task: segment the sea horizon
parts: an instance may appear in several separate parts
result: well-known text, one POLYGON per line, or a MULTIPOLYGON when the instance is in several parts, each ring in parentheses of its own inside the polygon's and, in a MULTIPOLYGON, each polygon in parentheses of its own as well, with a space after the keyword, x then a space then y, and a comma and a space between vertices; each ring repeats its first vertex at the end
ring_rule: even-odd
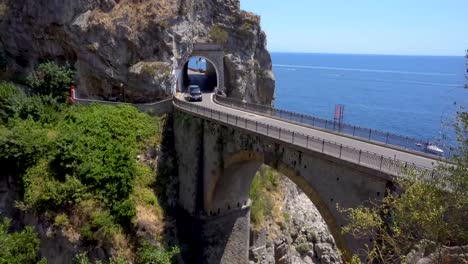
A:
POLYGON ((468 107, 468 100, 464 88, 465 58, 460 56, 426 56, 416 55, 412 56, 355 54, 302 53, 272 52, 272 61, 276 79, 275 107, 316 116, 327 119, 333 119, 333 112, 336 104, 344 104, 346 108, 344 122, 360 126, 412 137, 444 143, 454 143, 454 130, 446 123, 452 123, 459 106, 468 107), (445 135, 451 139, 442 142, 445 135))
POLYGON ((303 54, 324 55, 347 55, 368 56, 388 56, 409 57, 454 57, 458 58, 461 57, 465 58, 465 54, 459 55, 454 55, 432 54, 388 54, 366 53, 349 53, 329 52, 331 53, 325 52, 313 52, 291 51, 273 51, 269 50, 269 51, 272 55, 273 53, 280 54, 303 54))

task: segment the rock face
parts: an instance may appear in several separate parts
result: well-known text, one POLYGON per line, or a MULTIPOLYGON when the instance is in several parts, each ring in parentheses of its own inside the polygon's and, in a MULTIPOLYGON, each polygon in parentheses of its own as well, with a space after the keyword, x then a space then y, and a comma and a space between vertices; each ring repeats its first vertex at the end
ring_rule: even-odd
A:
MULTIPOLYGON (((291 181, 284 177, 282 188, 285 196, 282 207, 284 214, 288 216, 285 224, 281 228, 280 234, 274 237, 265 228, 259 231, 251 230, 250 264, 328 264, 343 263, 341 257, 337 252, 337 248, 333 239, 325 223, 321 217, 317 209, 307 196, 291 181)), ((275 228, 271 226, 277 223, 270 223, 270 230, 275 228)))
POLYGON ((80 96, 120 100, 124 98, 135 102, 150 101, 169 96, 176 81, 172 71, 176 68, 179 59, 189 56, 193 43, 222 42, 225 48, 225 74, 227 95, 252 102, 271 104, 274 96, 274 80, 270 56, 266 49, 266 37, 259 25, 259 17, 240 10, 239 0, 144 0, 140 1, 122 0, 65 0, 61 1, 9 0, 0 0, 0 72, 0 78, 23 77, 42 61, 53 60, 62 63, 67 62, 77 70, 76 82, 80 96))

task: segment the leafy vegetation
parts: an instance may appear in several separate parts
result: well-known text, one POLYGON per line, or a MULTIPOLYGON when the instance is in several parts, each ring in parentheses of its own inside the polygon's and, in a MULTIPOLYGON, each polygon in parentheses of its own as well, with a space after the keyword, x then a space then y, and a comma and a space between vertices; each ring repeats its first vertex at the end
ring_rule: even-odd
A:
POLYGON ((73 79, 74 73, 72 69, 68 66, 60 66, 52 62, 47 62, 39 65, 36 71, 30 75, 27 79, 28 84, 33 90, 34 94, 41 95, 50 96, 57 99, 62 102, 65 102, 69 95, 70 86, 73 84, 73 79))
MULTIPOLYGON (((0 83, 0 165, 3 169, 21 177, 23 200, 18 202, 18 207, 45 217, 55 227, 70 233, 72 239, 80 239, 86 243, 98 244, 107 243, 122 252, 133 247, 127 243, 147 243, 135 238, 134 229, 138 221, 138 212, 144 212, 144 216, 153 220, 150 224, 159 225, 155 232, 163 232, 164 213, 154 189, 157 185, 155 168, 144 162, 140 162, 138 157, 150 148, 157 148, 161 143, 164 118, 155 118, 140 112, 132 106, 106 106, 102 105, 80 106, 71 106, 65 103, 72 74, 70 69, 50 63, 39 65, 38 70, 29 78, 33 93, 28 95, 15 85, 7 83, 0 83)), ((149 262, 138 263, 172 263, 164 261, 178 254, 178 248, 165 250, 164 246, 141 249, 149 262)), ((28 248, 28 258, 23 261, 10 263, 30 263, 36 255, 32 253, 29 244, 25 244, 28 248)), ((8 249, 1 246, 0 255, 9 253, 8 249)), ((29 238, 36 248, 40 240, 29 238)), ((132 255, 123 253, 126 260, 132 260, 132 255)), ((109 263, 126 263, 120 258, 109 263)), ((26 229, 26 233, 31 237, 31 229, 26 229)), ((153 233, 159 240, 161 233, 153 233)), ((84 257, 79 255, 80 261, 85 261, 84 257)))
POLYGON ((227 43, 229 37, 229 33, 219 25, 216 25, 212 27, 209 33, 209 36, 212 42, 220 44, 224 44, 227 43))
POLYGON ((144 242, 142 246, 138 250, 137 255, 137 259, 138 263, 155 264, 168 264, 172 263, 174 259, 180 252, 179 248, 173 247, 168 250, 158 247, 153 246, 148 242, 144 242))
POLYGON ((264 166, 257 174, 254 178, 251 185, 250 190, 249 196, 252 201, 251 214, 251 220, 254 227, 260 227, 264 222, 266 217, 273 213, 274 196, 279 190, 280 175, 272 169, 268 167, 264 166))
MULTIPOLYGON (((453 158, 453 165, 442 166, 432 179, 422 178, 415 175, 405 179, 397 179, 397 185, 404 191, 394 192, 389 192, 382 202, 371 208, 366 207, 345 210, 348 214, 350 222, 343 230, 357 238, 367 239, 372 236, 372 242, 367 245, 367 260, 371 263, 397 263, 404 262, 406 257, 409 252, 425 241, 429 241, 432 245, 434 251, 445 246, 462 246, 468 243, 468 186, 468 112, 459 112, 456 128, 459 144, 458 155, 453 158)), ((356 264, 358 259, 356 255, 353 260, 356 264)))
MULTIPOLYGON (((9 219, 0 219, 0 263, 16 264, 29 263, 33 263, 38 261, 37 256, 37 252, 39 248, 40 241, 37 235, 30 226, 19 232, 9 232, 10 224, 11 223, 9 219)), ((43 260, 38 263, 47 263, 43 260)))

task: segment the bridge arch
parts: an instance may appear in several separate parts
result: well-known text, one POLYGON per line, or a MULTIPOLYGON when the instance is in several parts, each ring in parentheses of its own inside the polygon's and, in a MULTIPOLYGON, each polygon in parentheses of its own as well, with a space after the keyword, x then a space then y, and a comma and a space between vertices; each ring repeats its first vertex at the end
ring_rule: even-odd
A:
POLYGON ((204 58, 209 66, 210 64, 216 73, 216 89, 223 91, 225 91, 224 70, 224 53, 222 45, 206 43, 195 43, 191 52, 188 53, 177 62, 177 67, 175 71, 175 75, 177 80, 175 87, 174 93, 179 92, 183 92, 185 87, 184 82, 187 78, 185 75, 188 69, 188 63, 191 58, 204 58))
POLYGON ((267 165, 274 169, 288 178, 298 186, 307 196, 316 207, 324 220, 339 249, 344 250, 344 253, 350 252, 343 235, 341 231, 341 227, 337 222, 333 214, 327 205, 324 198, 320 194, 313 185, 308 182, 295 168, 284 162, 275 158, 270 158, 264 152, 248 150, 242 150, 223 158, 223 162, 224 168, 223 177, 219 177, 212 182, 212 187, 205 192, 205 206, 212 208, 209 212, 213 215, 221 214, 234 208, 248 205, 250 186, 256 174, 262 165, 267 165))
POLYGON ((327 224, 338 248, 345 253, 344 257, 349 259, 349 253, 359 254, 364 244, 369 242, 369 238, 357 239, 350 236, 341 234, 341 226, 348 224, 346 216, 335 207, 337 203, 344 208, 356 208, 360 206, 373 206, 369 201, 380 202, 393 178, 372 168, 366 167, 332 155, 295 145, 290 138, 282 139, 260 133, 253 133, 249 130, 258 123, 243 122, 224 113, 202 110, 192 111, 193 105, 180 101, 174 119, 175 147, 179 157, 178 167, 179 175, 179 207, 184 217, 179 227, 184 229, 191 239, 188 243, 193 246, 203 263, 246 263, 248 255, 250 215, 249 192, 251 183, 256 173, 263 164, 270 166, 286 176, 299 186, 316 206, 327 224))
POLYGON ((194 57, 190 57, 185 63, 182 69, 182 73, 178 79, 178 86, 181 87, 180 91, 184 91, 188 85, 193 84, 198 84, 202 88, 203 92, 213 92, 218 85, 219 79, 219 69, 215 66, 213 61, 208 58, 200 56, 196 56, 194 57), (196 62, 200 64, 196 66, 193 65, 196 62))

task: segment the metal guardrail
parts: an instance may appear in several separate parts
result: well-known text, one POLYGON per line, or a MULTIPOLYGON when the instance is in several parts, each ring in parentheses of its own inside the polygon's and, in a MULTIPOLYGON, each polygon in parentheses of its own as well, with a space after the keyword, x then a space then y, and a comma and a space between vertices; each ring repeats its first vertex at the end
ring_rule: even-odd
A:
MULTIPOLYGON (((344 123, 340 123, 333 121, 280 109, 262 105, 248 103, 238 100, 217 95, 215 95, 215 100, 219 103, 223 105, 249 111, 257 113, 260 113, 280 119, 307 126, 314 128, 318 128, 336 132, 342 134, 348 135, 371 141, 375 141, 387 145, 400 147, 402 148, 427 154, 432 154, 424 150, 424 146, 430 142, 428 141, 414 138, 362 127, 344 123)), ((448 158, 451 156, 450 149, 444 149, 444 156, 448 158)))
POLYGON ((275 126, 256 121, 250 120, 247 118, 219 111, 198 105, 186 102, 174 97, 173 101, 175 106, 192 113, 247 130, 262 135, 306 149, 324 154, 379 171, 395 176, 400 176, 405 175, 410 171, 415 173, 423 177, 434 177, 435 170, 420 166, 396 159, 384 156, 379 154, 361 150, 348 146, 325 140, 293 131, 275 126))
POLYGON ((117 106, 118 105, 129 105, 134 107, 143 112, 145 112, 151 115, 157 115, 155 116, 161 115, 172 112, 172 97, 155 102, 151 103, 133 104, 132 103, 120 102, 107 101, 91 99, 76 98, 74 95, 73 99, 76 104, 87 105, 94 103, 117 106))

